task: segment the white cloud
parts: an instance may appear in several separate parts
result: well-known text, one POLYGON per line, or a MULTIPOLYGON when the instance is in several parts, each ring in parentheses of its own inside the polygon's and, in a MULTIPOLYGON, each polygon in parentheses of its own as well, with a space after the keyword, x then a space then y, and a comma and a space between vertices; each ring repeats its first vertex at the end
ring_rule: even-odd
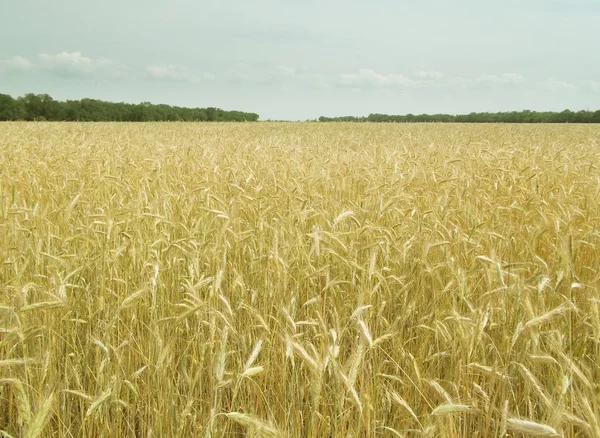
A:
POLYGON ((198 82, 204 80, 214 80, 214 75, 207 73, 200 75, 194 73, 185 67, 174 65, 154 65, 146 68, 146 77, 157 80, 164 80, 180 82, 198 82))
POLYGON ((223 73, 222 77, 228 82, 232 84, 238 85, 249 82, 252 82, 253 77, 249 74, 250 68, 245 63, 239 62, 234 65, 235 66, 230 67, 223 73))
POLYGON ((43 53, 38 56, 42 68, 51 72, 59 76, 76 77, 83 77, 115 79, 122 77, 127 73, 128 69, 119 63, 108 58, 97 58, 95 59, 84 56, 81 52, 63 52, 52 55, 43 53))
POLYGON ((293 76, 295 75, 299 72, 296 68, 284 65, 278 65, 275 67, 275 71, 280 74, 286 76, 293 76))
POLYGON ((19 56, 14 56, 7 60, 0 60, 0 71, 16 71, 16 72, 29 70, 33 68, 34 64, 26 58, 19 56))
POLYGON ((272 81, 286 88, 295 85, 299 85, 303 87, 316 88, 324 88, 329 85, 329 81, 323 74, 312 72, 308 69, 304 67, 300 68, 292 67, 285 65, 278 65, 272 74, 265 75, 262 81, 272 81))
POLYGON ((431 80, 435 80, 440 79, 444 77, 444 74, 440 72, 433 70, 429 70, 427 71, 421 71, 415 72, 415 76, 416 76, 422 79, 431 80))
POLYGON ((360 88, 387 88, 413 86, 415 85, 415 81, 403 75, 397 74, 382 74, 370 69, 362 69, 355 73, 343 73, 339 74, 339 85, 360 88))
POLYGON ((581 82, 581 84, 584 88, 586 90, 591 92, 598 93, 600 92, 600 82, 591 80, 586 80, 581 82))
POLYGON ((472 86, 473 82, 473 80, 462 76, 458 76, 451 79, 450 83, 451 85, 461 89, 466 89, 472 86))
POLYGON ((305 67, 294 67, 287 65, 279 65, 262 68, 241 63, 239 63, 225 71, 221 78, 225 81, 230 84, 238 86, 245 85, 267 87, 273 87, 285 90, 296 89, 321 89, 329 86, 329 78, 320 73, 313 72, 305 67))
POLYGON ((573 92, 577 90, 577 88, 574 84, 567 82, 558 80, 554 78, 550 78, 538 84, 539 88, 550 91, 566 91, 573 92))
POLYGON ((479 76, 476 80, 476 82, 484 84, 493 85, 513 85, 520 84, 525 82, 525 78, 517 73, 504 73, 500 75, 496 75, 484 74, 479 76))

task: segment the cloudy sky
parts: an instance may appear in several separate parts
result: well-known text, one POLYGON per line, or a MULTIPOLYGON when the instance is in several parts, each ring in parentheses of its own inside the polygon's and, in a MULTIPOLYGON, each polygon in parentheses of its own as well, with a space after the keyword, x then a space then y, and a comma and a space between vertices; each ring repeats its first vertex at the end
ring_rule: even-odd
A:
POLYGON ((19 95, 29 92, 47 93, 58 99, 90 97, 114 101, 163 103, 198 107, 212 106, 258 112, 262 119, 311 119, 319 116, 421 113, 465 113, 470 111, 600 109, 600 0, 300 0, 112 0, 92 1, 70 0, 17 0, 3 2, 0 35, 0 93, 19 95))

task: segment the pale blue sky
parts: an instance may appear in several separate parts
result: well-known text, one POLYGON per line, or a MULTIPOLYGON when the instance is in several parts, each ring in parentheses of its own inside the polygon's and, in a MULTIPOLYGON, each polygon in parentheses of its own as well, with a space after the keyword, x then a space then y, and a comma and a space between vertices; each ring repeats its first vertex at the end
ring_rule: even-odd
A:
POLYGON ((462 0, 370 0, 239 1, 235 0, 106 0, 93 2, 77 0, 20 0, 3 2, 0 38, 0 93, 19 95, 28 92, 47 93, 58 99, 90 97, 116 101, 165 103, 187 106, 213 106, 258 112, 262 119, 306 119, 326 115, 367 115, 373 112, 392 114, 513 110, 600 109, 600 0, 462 0))

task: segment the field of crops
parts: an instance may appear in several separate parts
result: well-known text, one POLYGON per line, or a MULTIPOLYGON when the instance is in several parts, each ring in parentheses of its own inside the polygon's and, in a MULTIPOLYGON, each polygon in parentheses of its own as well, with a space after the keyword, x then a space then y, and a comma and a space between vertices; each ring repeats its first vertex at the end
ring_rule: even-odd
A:
POLYGON ((591 125, 294 124, 290 123, 224 124, 150 124, 0 123, 0 437, 166 436, 409 437, 567 436, 600 437, 600 127, 591 125))

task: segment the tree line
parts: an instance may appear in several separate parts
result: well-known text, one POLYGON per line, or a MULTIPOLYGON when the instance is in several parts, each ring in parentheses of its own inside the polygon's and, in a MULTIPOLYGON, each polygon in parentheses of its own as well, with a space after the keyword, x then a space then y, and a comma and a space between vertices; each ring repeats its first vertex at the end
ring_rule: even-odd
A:
POLYGON ((483 112, 460 115, 438 114, 425 114, 415 115, 411 114, 401 115, 371 114, 366 117, 356 117, 352 116, 338 117, 321 117, 317 120, 321 122, 395 122, 399 123, 414 122, 445 122, 449 123, 453 122, 462 123, 600 123, 600 110, 594 112, 590 111, 580 111, 574 112, 570 110, 565 110, 561 112, 541 112, 525 110, 523 111, 501 112, 492 113, 483 112))
POLYGON ((188 108, 145 102, 138 104, 118 103, 86 98, 79 100, 73 100, 59 101, 46 94, 28 94, 15 98, 6 94, 0 94, 0 121, 129 121, 134 122, 157 121, 229 121, 233 122, 250 121, 256 121, 260 118, 258 114, 239 111, 227 111, 217 108, 188 108))
MULTIPOLYGON (((147 121, 258 121, 259 114, 239 111, 227 111, 217 108, 189 108, 144 102, 138 104, 118 103, 86 98, 79 100, 57 101, 47 94, 28 94, 15 98, 7 94, 0 94, 0 121, 122 121, 142 122, 147 121)), ((346 116, 340 117, 319 117, 318 122, 389 122, 404 123, 408 122, 509 123, 600 123, 600 111, 572 111, 567 109, 561 112, 541 112, 528 110, 507 112, 475 112, 460 115, 440 114, 409 114, 403 115, 371 114, 365 117, 346 116)))

